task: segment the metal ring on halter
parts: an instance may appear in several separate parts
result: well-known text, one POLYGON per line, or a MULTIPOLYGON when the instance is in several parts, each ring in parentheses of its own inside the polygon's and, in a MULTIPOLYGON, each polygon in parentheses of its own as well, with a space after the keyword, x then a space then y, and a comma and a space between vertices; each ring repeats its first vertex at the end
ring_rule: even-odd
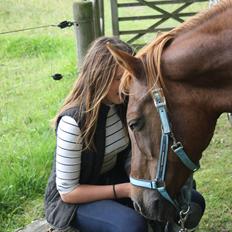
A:
POLYGON ((186 219, 186 216, 188 216, 188 214, 190 211, 190 206, 188 205, 187 209, 185 211, 183 210, 180 211, 179 215, 181 219, 186 219))
POLYGON ((183 146, 181 142, 176 142, 170 147, 174 150, 180 147, 184 147, 183 146))
POLYGON ((185 228, 185 223, 188 217, 190 211, 190 207, 189 204, 186 210, 181 210, 179 213, 180 220, 178 221, 178 225, 179 224, 181 228, 179 232, 185 232, 189 231, 185 228))

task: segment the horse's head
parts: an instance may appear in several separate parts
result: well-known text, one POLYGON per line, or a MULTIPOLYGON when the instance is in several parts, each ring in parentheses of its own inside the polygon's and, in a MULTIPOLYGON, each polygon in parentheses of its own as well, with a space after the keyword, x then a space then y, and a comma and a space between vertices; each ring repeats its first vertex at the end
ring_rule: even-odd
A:
POLYGON ((108 46, 118 63, 127 70, 127 76, 124 82, 129 92, 129 98, 127 114, 127 120, 132 146, 131 181, 133 185, 131 195, 135 208, 146 217, 152 220, 167 221, 174 221, 177 215, 176 204, 175 199, 179 198, 180 190, 190 175, 197 167, 198 162, 201 157, 201 153, 208 144, 212 135, 212 130, 209 134, 208 126, 204 125, 205 120, 211 121, 207 114, 202 114, 191 108, 187 109, 189 106, 180 104, 180 100, 186 92, 182 92, 179 86, 172 85, 173 80, 169 82, 165 80, 167 87, 164 91, 168 104, 168 115, 164 107, 159 108, 159 102, 161 106, 164 104, 162 92, 154 91, 154 81, 150 86, 148 75, 150 75, 147 69, 148 66, 143 56, 138 57, 134 57, 116 49, 110 45, 108 46), (175 138, 183 144, 184 149, 177 145, 178 152, 175 151, 175 147, 171 150, 171 145, 176 145, 175 138), (166 136, 164 132, 169 130, 169 126, 166 125, 166 119, 171 125, 171 132, 166 136), (173 91, 167 91, 170 86, 173 91), (188 125, 191 121, 193 125, 188 125), (197 125, 201 127, 193 128, 197 125), (161 114, 167 114, 162 117, 161 114), (171 124, 168 118, 168 116, 171 120, 171 124), (195 124, 193 120, 198 122, 195 124))
POLYGON ((222 112, 232 112, 232 59, 230 54, 232 50, 231 39, 231 30, 232 1, 222 1, 222 3, 207 12, 197 15, 171 31, 160 36, 145 47, 134 57, 109 46, 110 50, 117 61, 127 72, 122 79, 122 88, 126 87, 129 93, 129 98, 127 114, 127 120, 132 147, 131 182, 133 186, 131 195, 137 210, 150 219, 164 221, 172 221, 176 215, 176 204, 174 199, 178 199, 183 186, 188 178, 195 170, 203 152, 208 145, 213 135, 217 119, 222 112), (165 96, 167 107, 166 108, 162 97, 165 96), (159 87, 163 90, 158 91, 159 87))

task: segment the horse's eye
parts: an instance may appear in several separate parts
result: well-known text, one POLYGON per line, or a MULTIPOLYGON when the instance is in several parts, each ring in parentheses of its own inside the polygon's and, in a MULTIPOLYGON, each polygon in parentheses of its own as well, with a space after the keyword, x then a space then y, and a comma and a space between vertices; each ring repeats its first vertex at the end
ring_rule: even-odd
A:
POLYGON ((128 124, 129 128, 133 131, 138 131, 142 129, 144 125, 144 118, 136 118, 138 119, 134 119, 128 122, 128 124))

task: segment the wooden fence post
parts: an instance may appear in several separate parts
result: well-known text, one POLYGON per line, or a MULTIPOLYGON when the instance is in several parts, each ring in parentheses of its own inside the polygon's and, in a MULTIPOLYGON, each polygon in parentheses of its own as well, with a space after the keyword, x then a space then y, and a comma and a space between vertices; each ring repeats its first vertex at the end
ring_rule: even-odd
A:
POLYGON ((99 37, 101 36, 101 32, 100 17, 100 9, 99 0, 94 0, 92 1, 93 3, 93 10, 94 26, 95 38, 99 37))
POLYGON ((112 19, 112 23, 113 35, 117 37, 119 37, 119 28, 118 15, 118 11, 117 0, 111 0, 111 9, 112 19))
POLYGON ((100 13, 99 11, 100 15, 100 24, 101 32, 101 36, 104 36, 105 34, 105 25, 104 10, 104 0, 99 0, 99 5, 100 13))
POLYGON ((93 9, 92 2, 90 1, 79 1, 73 3, 73 12, 74 22, 78 24, 75 26, 76 40, 77 46, 78 64, 79 68, 82 64, 85 55, 88 48, 90 44, 95 38, 94 30, 93 15, 93 9))

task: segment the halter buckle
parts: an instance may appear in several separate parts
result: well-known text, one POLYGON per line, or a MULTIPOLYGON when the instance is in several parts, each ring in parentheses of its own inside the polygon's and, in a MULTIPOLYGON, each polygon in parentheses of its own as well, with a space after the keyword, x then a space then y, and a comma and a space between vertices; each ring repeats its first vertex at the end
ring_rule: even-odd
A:
POLYGON ((179 148, 183 148, 183 146, 181 142, 178 142, 174 143, 171 147, 171 148, 175 153, 175 150, 179 148))
POLYGON ((156 88, 158 89, 153 89, 152 92, 153 101, 154 101, 156 108, 158 108, 162 106, 166 106, 165 96, 164 98, 161 94, 162 90, 162 88, 156 88))

